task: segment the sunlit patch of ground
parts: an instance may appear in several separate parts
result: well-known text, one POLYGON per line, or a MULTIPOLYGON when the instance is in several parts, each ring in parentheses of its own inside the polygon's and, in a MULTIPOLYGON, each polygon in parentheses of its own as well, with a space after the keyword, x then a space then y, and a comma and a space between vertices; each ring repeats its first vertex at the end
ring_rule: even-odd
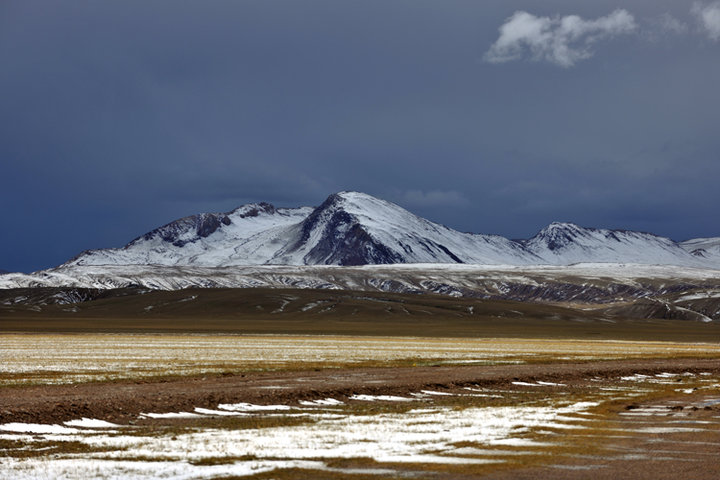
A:
POLYGON ((592 341, 574 340, 451 338, 224 335, 116 334, 77 334, 47 335, 0 334, 0 385, 58 384, 140 378, 234 373, 265 370, 283 370, 361 366, 411 366, 459 364, 482 365, 567 361, 576 361, 663 357, 720 358, 720 345, 664 342, 592 341))

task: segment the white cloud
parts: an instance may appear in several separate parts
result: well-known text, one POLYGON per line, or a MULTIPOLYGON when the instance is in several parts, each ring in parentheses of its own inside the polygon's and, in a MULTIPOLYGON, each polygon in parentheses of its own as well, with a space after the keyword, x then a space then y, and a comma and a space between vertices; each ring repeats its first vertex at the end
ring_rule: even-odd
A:
POLYGON ((435 190, 426 192, 419 190, 411 190, 403 192, 402 197, 403 204, 421 207, 448 206, 462 206, 468 203, 467 199, 459 192, 453 190, 445 191, 441 191, 435 190))
POLYGON ((694 2, 691 12, 695 15, 703 30, 709 38, 716 41, 720 40, 720 0, 709 4, 694 2))
POLYGON ((550 62, 565 67, 573 66, 578 61, 589 58, 593 55, 591 46, 600 40, 635 31, 637 27, 634 16, 624 9, 619 9, 606 16, 591 20, 587 20, 575 15, 548 17, 539 17, 524 11, 517 11, 499 28, 500 36, 487 52, 484 57, 486 61, 497 63, 521 59, 529 56, 533 60, 550 62))
POLYGON ((651 42, 657 42, 663 39, 671 38, 688 33, 689 29, 687 24, 667 12, 660 15, 643 19, 641 30, 641 35, 647 40, 651 42))
POLYGON ((687 32, 688 28, 686 24, 682 22, 668 13, 664 13, 657 18, 654 23, 658 28, 667 33, 680 34, 687 32))

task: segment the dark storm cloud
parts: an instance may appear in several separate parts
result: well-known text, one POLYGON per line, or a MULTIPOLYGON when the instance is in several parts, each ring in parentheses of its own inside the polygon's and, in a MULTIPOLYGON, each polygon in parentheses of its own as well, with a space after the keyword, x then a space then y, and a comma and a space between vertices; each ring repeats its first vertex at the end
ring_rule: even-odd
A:
POLYGON ((568 44, 589 53, 566 69, 546 61, 486 62, 483 57, 499 40, 499 28, 518 11, 549 19, 576 16, 588 22, 612 16, 619 6, 608 2, 525 2, 420 1, 35 2, 7 1, 0 3, 0 152, 3 164, 1 197, 5 214, 0 268, 29 270, 57 264, 84 249, 121 245, 150 229, 178 217, 202 211, 226 211, 249 201, 268 201, 281 206, 316 205, 335 190, 356 189, 395 201, 419 214, 458 229, 527 237, 552 220, 571 220, 587 226, 637 228, 679 238, 720 235, 720 228, 709 221, 720 198, 713 181, 718 176, 719 42, 713 40, 713 2, 682 5, 671 1, 636 1, 622 5, 636 25, 632 33, 598 37, 596 24, 581 23, 585 35, 568 44))

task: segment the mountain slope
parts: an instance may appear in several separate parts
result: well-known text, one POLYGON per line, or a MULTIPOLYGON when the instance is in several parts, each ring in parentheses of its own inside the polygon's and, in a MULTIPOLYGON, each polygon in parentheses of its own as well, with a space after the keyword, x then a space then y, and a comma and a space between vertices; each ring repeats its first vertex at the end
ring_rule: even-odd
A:
POLYGON ((520 245, 503 237, 462 233, 419 217, 392 203, 359 192, 343 192, 331 196, 302 222, 298 239, 284 251, 279 263, 323 264, 348 265, 410 263, 516 263, 525 264, 538 263, 540 259, 533 255, 520 245))
POLYGON ((227 213, 194 215, 177 220, 152 231, 134 240, 122 248, 86 251, 69 261, 66 265, 182 265, 215 266, 239 264, 262 264, 274 255, 273 245, 283 241, 284 237, 291 238, 287 230, 302 221, 313 210, 308 207, 292 209, 277 209, 268 203, 247 204, 227 213))
MULTIPOLYGON (((704 322, 720 321, 720 277, 717 270, 674 266, 601 264, 596 263, 565 266, 503 266, 456 264, 416 264, 341 266, 328 265, 306 266, 189 267, 128 265, 110 266, 68 266, 31 274, 13 274, 0 276, 0 319, 5 312, 12 315, 16 308, 35 311, 36 307, 73 304, 108 295, 107 290, 126 289, 140 294, 160 290, 185 290, 184 299, 191 300, 199 294, 198 289, 295 288, 329 292, 333 291, 392 292, 410 294, 434 293, 459 298, 501 299, 514 301, 575 303, 595 311, 602 309, 614 318, 679 318, 704 322)), ((308 303, 303 310, 322 314, 333 308, 330 304, 308 303)), ((185 309, 187 305, 182 300, 172 308, 185 309)), ((404 314, 403 305, 397 305, 400 313, 404 314)), ((512 317, 518 312, 508 312, 512 317)))
POLYGON ((702 238, 689 240, 679 243, 680 246, 696 258, 701 259, 710 264, 720 264, 720 237, 713 238, 702 238))
POLYGON ((720 268, 720 241, 716 239, 697 239, 679 244, 667 238, 640 232, 586 228, 569 223, 553 223, 528 240, 515 241, 499 236, 463 233, 419 217, 395 204, 358 192, 341 192, 330 196, 318 207, 278 208, 266 203, 247 204, 227 213, 208 213, 182 218, 147 233, 121 248, 86 251, 63 266, 120 265, 144 265, 218 267, 249 265, 350 265, 416 263, 461 263, 495 265, 564 265, 576 263, 622 263, 676 265, 706 268, 720 268))
POLYGON ((180 265, 214 267, 221 266, 271 264, 306 265, 328 264, 333 265, 389 264, 394 263, 442 263, 535 264, 543 262, 520 244, 499 236, 479 235, 459 232, 421 218, 394 204, 357 192, 343 192, 332 195, 318 208, 278 209, 266 203, 246 205, 226 214, 202 214, 180 219, 150 232, 119 249, 109 249, 84 252, 65 265, 180 265))
POLYGON ((694 265, 701 266, 697 258, 691 255, 677 243, 667 238, 648 233, 631 231, 584 228, 574 224, 554 222, 530 239, 523 242, 530 251, 542 258, 549 264, 569 264, 582 262, 660 264, 694 265))

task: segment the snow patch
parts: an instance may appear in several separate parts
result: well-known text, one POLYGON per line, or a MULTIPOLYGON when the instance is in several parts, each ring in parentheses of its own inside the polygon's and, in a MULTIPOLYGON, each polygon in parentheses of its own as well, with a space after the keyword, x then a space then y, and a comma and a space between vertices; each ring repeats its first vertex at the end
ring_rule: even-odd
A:
POLYGON ((167 413, 141 413, 139 417, 158 419, 171 419, 194 418, 198 418, 203 416, 197 413, 187 412, 169 412, 167 413))
POLYGON ((194 412, 202 415, 227 416, 242 416, 246 414, 240 412, 224 410, 206 409, 207 408, 195 407, 194 412))
POLYGON ((51 424, 39 424, 12 422, 14 423, 0 424, 0 431, 16 433, 43 434, 58 434, 65 435, 81 433, 82 431, 76 428, 71 428, 66 426, 51 424))
POLYGON ((413 401, 414 399, 410 398, 397 396, 387 395, 370 395, 361 394, 357 395, 354 395, 348 398, 351 400, 372 402, 373 401, 383 401, 400 402, 413 401))
POLYGON ((84 418, 73 420, 67 421, 63 424, 69 427, 90 428, 115 428, 121 426, 116 424, 109 422, 97 419, 84 418))
POLYGON ((322 399, 310 401, 301 400, 298 404, 305 406, 336 406, 343 405, 343 402, 332 398, 325 398, 327 399, 322 399))
POLYGON ((235 404, 222 404, 218 405, 219 409, 231 411, 236 412, 256 412, 279 411, 287 411, 292 409, 292 407, 285 405, 258 405, 246 403, 239 403, 235 404))

